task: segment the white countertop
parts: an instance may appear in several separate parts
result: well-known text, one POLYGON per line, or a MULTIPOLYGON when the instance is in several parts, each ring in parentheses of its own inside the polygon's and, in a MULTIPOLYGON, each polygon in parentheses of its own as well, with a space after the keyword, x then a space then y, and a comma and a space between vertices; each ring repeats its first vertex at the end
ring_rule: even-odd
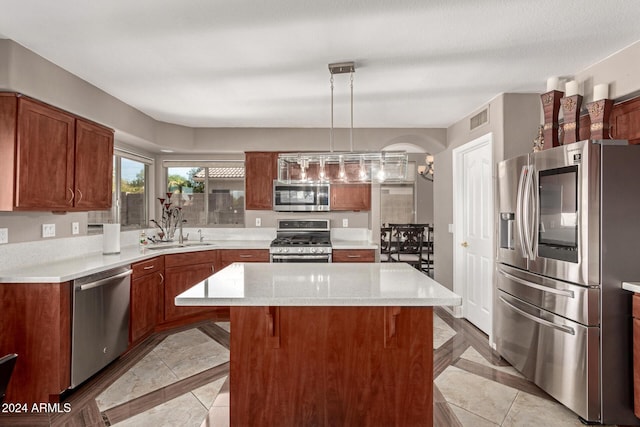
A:
POLYGON ((623 289, 636 293, 640 293, 640 282, 623 282, 622 287, 623 289))
POLYGON ((122 247, 120 254, 104 255, 100 252, 90 252, 83 255, 61 260, 38 263, 26 267, 12 268, 1 268, 0 273, 0 283, 61 283, 103 271, 163 255, 204 250, 229 249, 268 249, 271 241, 267 240, 208 240, 206 246, 190 246, 162 249, 151 249, 147 248, 141 249, 138 245, 122 247))
POLYGON ((423 273, 404 263, 234 263, 209 277, 176 297, 174 302, 178 306, 380 306, 454 306, 461 305, 461 298, 423 273))
POLYGON ((339 249, 337 250, 346 249, 378 249, 378 245, 374 243, 363 240, 348 240, 332 238, 331 243, 332 249, 339 249))

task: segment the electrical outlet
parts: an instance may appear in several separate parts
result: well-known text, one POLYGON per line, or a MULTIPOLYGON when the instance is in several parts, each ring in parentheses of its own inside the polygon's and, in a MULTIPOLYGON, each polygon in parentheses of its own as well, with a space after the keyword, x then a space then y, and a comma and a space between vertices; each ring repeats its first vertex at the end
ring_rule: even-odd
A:
POLYGON ((4 244, 8 243, 8 228, 0 228, 0 244, 4 244))
POLYGON ((79 226, 79 222, 72 222, 72 235, 78 235, 80 232, 79 226))
POLYGON ((42 227, 42 237, 44 238, 51 237, 55 237, 55 224, 43 224, 42 227))
POLYGON ((343 228, 347 228, 348 226, 348 219, 346 218, 345 217, 342 221, 342 226, 343 228))
POLYGON ((261 218, 256 218, 255 221, 255 226, 257 227, 261 227, 261 218))

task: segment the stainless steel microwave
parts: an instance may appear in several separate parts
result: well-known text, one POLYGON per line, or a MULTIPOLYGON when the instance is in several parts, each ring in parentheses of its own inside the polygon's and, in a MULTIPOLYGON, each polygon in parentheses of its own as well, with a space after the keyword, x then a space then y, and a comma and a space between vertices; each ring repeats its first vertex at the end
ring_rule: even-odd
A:
POLYGON ((326 183, 285 183, 274 180, 273 189, 273 211, 314 211, 330 211, 330 184, 326 183))

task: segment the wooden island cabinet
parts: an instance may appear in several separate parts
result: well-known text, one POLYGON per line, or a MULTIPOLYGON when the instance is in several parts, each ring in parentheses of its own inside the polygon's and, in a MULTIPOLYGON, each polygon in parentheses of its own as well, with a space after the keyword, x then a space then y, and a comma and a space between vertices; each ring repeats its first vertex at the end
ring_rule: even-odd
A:
POLYGON ((431 426, 433 421, 433 380, 432 307, 292 307, 231 307, 231 359, 230 382, 231 405, 230 409, 231 425, 351 426, 360 425, 397 426, 431 426))
POLYGON ((401 426, 433 426, 433 305, 460 305, 461 298, 406 264, 390 266, 384 263, 312 263, 304 265, 293 263, 241 263, 229 266, 176 298, 176 304, 190 307, 225 305, 231 306, 230 401, 230 425, 343 426, 362 425, 401 426), (393 285, 398 282, 403 284, 401 289, 393 285))

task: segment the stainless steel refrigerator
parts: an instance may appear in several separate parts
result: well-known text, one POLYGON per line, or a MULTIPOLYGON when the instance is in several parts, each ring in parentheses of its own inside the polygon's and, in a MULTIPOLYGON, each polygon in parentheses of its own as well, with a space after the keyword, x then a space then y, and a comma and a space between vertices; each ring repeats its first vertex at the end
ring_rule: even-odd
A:
POLYGON ((640 148, 623 141, 582 141, 499 162, 497 169, 497 209, 498 249, 495 279, 493 334, 497 352, 525 376, 586 421, 608 424, 640 425, 633 413, 633 387, 631 294, 622 289, 622 281, 640 280, 640 148))

